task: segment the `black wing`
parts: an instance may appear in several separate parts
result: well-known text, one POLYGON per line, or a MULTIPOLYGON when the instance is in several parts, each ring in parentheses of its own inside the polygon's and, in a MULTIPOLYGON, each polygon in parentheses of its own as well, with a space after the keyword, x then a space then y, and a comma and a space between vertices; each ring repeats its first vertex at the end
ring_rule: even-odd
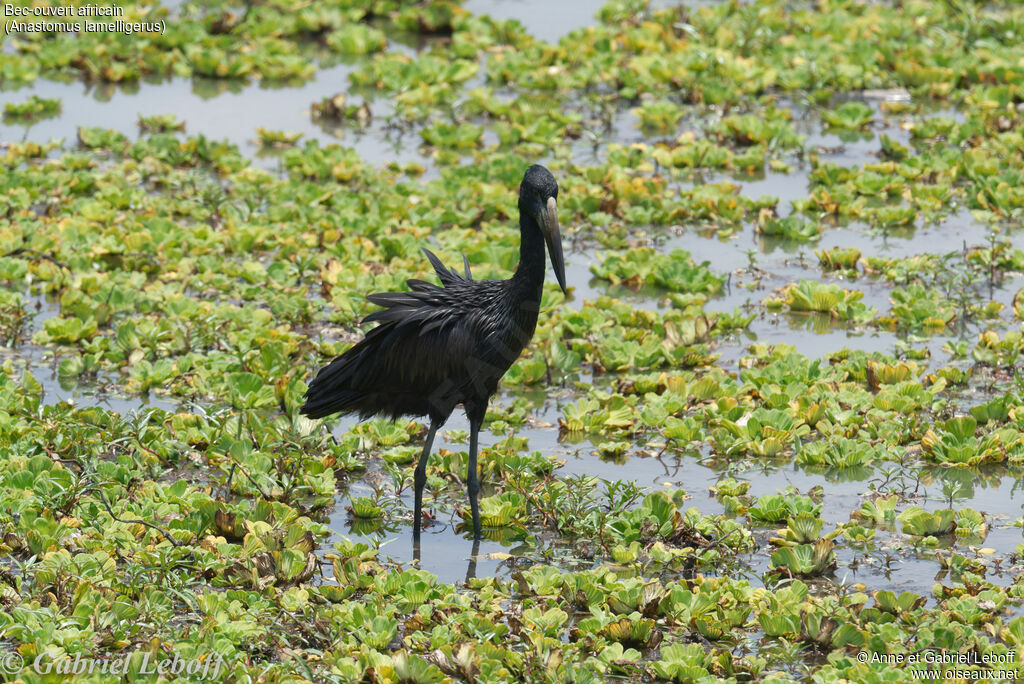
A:
POLYGON ((411 291, 373 294, 367 300, 384 308, 365 317, 364 322, 380 322, 361 341, 320 371, 310 385, 302 412, 312 417, 321 417, 337 412, 357 412, 363 417, 380 414, 396 417, 402 415, 447 415, 472 387, 482 383, 475 375, 481 355, 481 345, 492 342, 500 331, 504 284, 500 281, 474 281, 446 268, 434 254, 426 252, 444 287, 414 279, 407 281, 411 291))
MULTIPOLYGON (((423 251, 430 262, 444 287, 457 286, 468 281, 472 281, 468 259, 463 253, 465 276, 460 275, 453 269, 448 269, 434 253, 423 247, 423 251)), ((424 283, 425 281, 414 279, 407 282, 411 285, 413 283, 424 283)))

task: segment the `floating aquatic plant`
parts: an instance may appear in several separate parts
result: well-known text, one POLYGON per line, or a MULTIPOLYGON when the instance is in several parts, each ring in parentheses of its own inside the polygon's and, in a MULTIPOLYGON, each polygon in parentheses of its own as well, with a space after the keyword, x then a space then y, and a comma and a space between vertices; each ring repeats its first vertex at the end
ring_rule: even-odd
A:
POLYGON ((699 644, 671 644, 662 648, 660 652, 661 660, 651 665, 651 670, 656 676, 666 680, 681 682, 698 681, 703 678, 710 676, 711 657, 699 644))
POLYGON ((801 242, 816 240, 820 238, 823 228, 818 225, 799 216, 792 215, 781 218, 768 217, 758 222, 756 230, 759 234, 770 237, 774 237, 801 242))
POLYGON ((749 511, 752 519, 764 522, 773 523, 779 522, 801 514, 808 514, 816 517, 820 513, 821 505, 815 503, 808 497, 804 496, 762 495, 757 502, 749 511))
POLYGON ((916 536, 934 536, 952 533, 956 527, 955 519, 956 515, 952 509, 943 509, 932 512, 928 512, 919 507, 914 506, 907 509, 900 514, 898 519, 902 524, 901 528, 904 533, 916 536))
POLYGON ((900 498, 896 495, 890 495, 865 501, 859 510, 852 513, 851 518, 857 521, 873 526, 889 526, 894 525, 897 519, 896 508, 900 498))
POLYGON ((4 105, 4 118, 10 121, 17 120, 30 121, 57 116, 61 110, 61 103, 60 99, 42 98, 33 94, 29 99, 21 103, 8 103, 4 105))
POLYGON ((185 132, 185 122, 180 120, 173 114, 156 115, 148 116, 139 115, 137 124, 140 131, 148 133, 175 132, 185 132))
POLYGON ((836 568, 836 554, 833 550, 834 544, 827 540, 822 539, 812 544, 803 544, 791 547, 783 547, 771 554, 771 564, 776 573, 781 573, 793 576, 803 576, 807 578, 820 575, 836 568))
MULTIPOLYGON (((525 497, 515 492, 505 492, 499 495, 481 498, 479 504, 481 526, 489 528, 495 528, 506 527, 514 524, 520 525, 525 521, 527 513, 525 497)), ((465 520, 470 520, 470 511, 466 507, 459 511, 465 520)))
POLYGON ((1001 429, 987 434, 980 439, 975 436, 978 421, 972 416, 953 417, 933 429, 929 429, 921 439, 922 450, 932 459, 944 466, 967 467, 989 462, 998 462, 1006 459, 1007 449, 1012 450, 1021 444, 1024 436, 1013 429, 1001 429))
POLYGON ((383 515, 383 508, 373 499, 366 497, 357 497, 352 499, 348 509, 353 516, 357 518, 370 519, 380 519, 383 515))
POLYGON ((862 303, 863 293, 859 291, 842 289, 838 285, 822 283, 815 281, 803 280, 786 288, 783 293, 790 310, 798 312, 819 312, 828 314, 832 317, 857 323, 865 323, 873 319, 877 310, 862 303))
POLYGON ((771 557, 771 564, 776 573, 800 577, 810 577, 823 575, 836 567, 836 561, 833 542, 826 539, 820 539, 812 544, 802 544, 790 547, 783 547, 774 552, 771 557))
POLYGON ((801 513, 788 518, 786 529, 778 531, 778 540, 787 544, 805 544, 813 542, 819 538, 824 522, 820 517, 809 513, 801 513))
POLYGON ((861 251, 856 248, 839 248, 838 247, 825 250, 816 250, 815 252, 823 268, 827 270, 854 270, 861 256, 861 251))
POLYGON ((698 264, 692 260, 689 253, 678 248, 666 256, 648 248, 636 248, 617 254, 613 253, 605 256, 599 265, 591 267, 593 274, 617 284, 621 283, 633 287, 638 287, 646 284, 664 288, 674 292, 696 292, 715 293, 720 289, 723 280, 708 269, 709 261, 698 264))
POLYGON ((834 128, 855 130, 867 127, 873 120, 873 110, 863 102, 854 100, 844 103, 834 110, 827 110, 822 112, 822 119, 830 126, 834 128))
POLYGON ((970 408, 969 412, 974 419, 981 425, 991 422, 1001 422, 1006 420, 1009 416, 1012 405, 1012 401, 1011 396, 1007 395, 1002 397, 996 397, 989 401, 970 408))
POLYGON ((634 110, 634 114, 638 117, 637 125, 645 131, 657 134, 664 134, 672 132, 683 116, 684 110, 678 105, 670 101, 662 100, 644 104, 643 106, 634 110))
POLYGON ((262 128, 257 128, 257 135, 260 145, 264 147, 286 148, 292 146, 302 137, 302 133, 291 133, 280 131, 275 131, 262 128))
POLYGON ((738 453, 747 452, 757 456, 775 457, 789 447, 793 440, 807 434, 810 428, 784 410, 759 408, 735 421, 724 418, 717 420, 719 427, 712 431, 712 439, 716 448, 723 453, 738 453))

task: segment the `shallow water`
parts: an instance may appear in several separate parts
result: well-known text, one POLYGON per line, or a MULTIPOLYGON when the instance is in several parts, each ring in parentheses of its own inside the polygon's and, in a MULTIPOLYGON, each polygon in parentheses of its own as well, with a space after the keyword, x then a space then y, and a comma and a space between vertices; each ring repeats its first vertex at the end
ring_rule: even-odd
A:
MULTIPOLYGON (((346 90, 352 65, 339 65, 317 71, 311 80, 298 87, 273 86, 260 83, 229 83, 207 79, 173 78, 158 82, 142 82, 129 86, 92 86, 76 82, 64 83, 40 79, 33 87, 33 93, 41 97, 62 99, 62 112, 59 116, 38 122, 28 127, 0 122, 0 140, 37 140, 64 139, 66 145, 74 145, 78 126, 112 128, 134 139, 138 136, 138 120, 140 116, 172 114, 185 123, 185 132, 232 143, 267 168, 274 169, 277 163, 273 154, 262 156, 255 130, 262 128, 303 134, 301 141, 316 140, 322 144, 337 143, 356 149, 364 159, 425 163, 429 161, 419 153, 415 143, 344 129, 328 129, 313 122, 310 113, 311 104, 346 90)), ((24 100, 24 91, 0 91, 0 105, 24 100)), ((391 113, 387 102, 381 99, 370 104, 375 116, 381 118, 391 113)))
POLYGON ((554 42, 571 31, 591 25, 600 3, 582 2, 552 2, 545 0, 467 0, 462 6, 471 12, 478 14, 487 14, 496 19, 504 20, 513 18, 523 24, 534 37, 547 42, 554 42))
MULTIPOLYGON (((311 121, 310 106, 321 99, 347 90, 355 62, 320 69, 311 80, 293 87, 180 79, 113 87, 40 80, 31 89, 35 95, 62 99, 63 114, 28 127, 0 122, 0 141, 64 139, 72 147, 78 126, 103 126, 136 137, 138 117, 172 113, 186 122, 186 132, 230 141, 267 168, 277 168, 275 154, 263 155, 254 140, 257 128, 303 133, 303 139, 350 146, 371 163, 416 162, 432 168, 415 131, 395 140, 382 124, 391 110, 385 98, 368 98, 375 119, 366 132, 325 128, 311 121)), ((962 209, 939 224, 894 237, 858 224, 827 228, 818 242, 787 246, 758 237, 749 224, 726 240, 689 231, 663 238, 663 249, 686 248, 697 262, 708 260, 717 272, 730 275, 728 288, 708 302, 708 311, 728 311, 757 303, 792 281, 821 278, 814 249, 855 246, 867 255, 903 257, 924 253, 947 254, 985 239, 969 213, 962 209), (752 251, 758 273, 748 272, 752 251)), ((632 456, 619 463, 598 458, 589 439, 571 445, 560 438, 557 427, 558 401, 550 401, 533 415, 552 426, 520 429, 533 448, 566 460, 560 474, 635 481, 647 491, 676 486, 691 495, 689 503, 709 515, 724 510, 708 490, 721 476, 721 469, 690 455, 632 456)), ((757 316, 744 334, 714 344, 721 368, 734 372, 748 345, 754 341, 791 344, 808 357, 820 358, 845 347, 892 354, 909 336, 872 329, 857 330, 806 315, 768 313, 757 316)), ((468 574, 508 576, 518 555, 538 555, 517 540, 483 540, 477 552, 457 519, 442 515, 425 529, 417 562, 445 582, 462 581, 468 574)), ((823 485, 826 528, 849 519, 880 476, 873 468, 864 473, 812 473, 795 466, 764 463, 735 475, 750 482, 753 497, 793 487, 802 492, 823 485)), ((930 594, 936 566, 928 551, 877 551, 865 554, 842 548, 835 581, 864 582, 874 589, 884 586, 930 594)), ((125 414, 152 406, 175 410, 179 402, 155 394, 143 399, 119 395, 114 385, 62 387, 53 362, 28 342, 2 354, 28 364, 44 387, 46 404, 69 400, 79 405, 100 405, 125 414)), ((592 23, 597 4, 586 2, 554 3, 537 0, 468 0, 466 9, 521 21, 535 37, 550 41, 592 23)), ((820 121, 794 107, 796 127, 823 159, 848 166, 873 162, 883 133, 906 145, 909 137, 896 119, 882 116, 870 135, 847 139, 822 130, 820 121)), ((1017 479, 1006 474, 993 482, 974 482, 970 493, 954 502, 986 513, 992 526, 983 544, 1006 550, 1021 542, 1021 531, 1007 525, 1020 515, 1024 496, 1017 479)), ((642 308, 663 308, 662 293, 648 290, 637 292, 590 276, 599 250, 587 247, 566 253, 567 279, 574 289, 571 307, 607 293, 642 308)), ((371 492, 369 481, 355 481, 340 498, 328 524, 338 535, 383 544, 382 556, 404 565, 413 562, 416 552, 411 541, 411 520, 394 530, 354 531, 344 507, 350 498, 371 492)), ((789 174, 769 172, 759 179, 708 178, 735 182, 747 198, 777 197, 781 216, 792 212, 792 202, 807 195, 806 168, 798 166, 789 174)), ((573 151, 579 160, 602 156, 607 144, 643 141, 630 109, 624 106, 597 148, 580 142, 573 151)), ((952 361, 942 347, 947 340, 974 339, 984 324, 910 342, 930 351, 929 368, 952 361)), ((841 285, 865 292, 865 303, 887 312, 889 289, 864 276, 841 285)), ((59 311, 58 304, 40 299, 28 336, 59 311)), ((991 295, 1008 306, 1020 284, 1019 278, 1001 284, 991 295)), ((942 486, 936 483, 927 488, 921 506, 942 508, 942 486)), ((0 89, 0 104, 25 100, 27 91, 0 89)), ((464 415, 454 414, 445 429, 468 430, 464 415)), ((763 554, 750 560, 753 574, 766 570, 768 558, 763 554)), ((392 39, 389 49, 413 51, 419 46, 392 39)), ((480 437, 483 450, 501 439, 487 432, 480 437)), ((1024 247, 1024 230, 1010 234, 1014 246, 1024 247)), ((448 443, 442 436, 435 448, 465 449, 465 445, 448 443)), ((355 421, 351 418, 338 421, 336 433, 346 431, 355 421)), ((402 500, 411 507, 412 493, 407 488, 402 500)), ((889 535, 881 533, 878 548, 889 542, 889 535)), ((549 542, 538 533, 539 546, 549 542)), ((510 392, 495 401, 509 401, 510 392)))

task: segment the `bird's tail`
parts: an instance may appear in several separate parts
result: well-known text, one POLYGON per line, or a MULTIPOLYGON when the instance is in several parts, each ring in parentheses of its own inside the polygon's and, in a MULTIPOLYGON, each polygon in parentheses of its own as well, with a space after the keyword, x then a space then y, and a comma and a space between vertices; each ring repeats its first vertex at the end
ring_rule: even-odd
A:
POLYGON ((304 415, 314 419, 322 418, 335 413, 353 413, 361 410, 361 402, 365 394, 364 392, 353 388, 353 376, 356 365, 349 354, 344 354, 322 369, 310 383, 305 396, 305 402, 299 411, 304 415))

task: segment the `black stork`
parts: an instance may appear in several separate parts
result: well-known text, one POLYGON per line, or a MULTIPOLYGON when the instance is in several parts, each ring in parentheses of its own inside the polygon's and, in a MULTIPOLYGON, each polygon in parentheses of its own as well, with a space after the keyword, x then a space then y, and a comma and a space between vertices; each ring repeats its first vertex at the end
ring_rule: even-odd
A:
POLYGON ((441 287, 415 278, 406 282, 411 291, 371 294, 367 300, 384 308, 367 316, 363 322, 380 321, 364 338, 321 370, 309 385, 301 412, 314 419, 337 413, 358 413, 361 420, 378 414, 395 419, 401 416, 429 416, 430 425, 415 473, 414 539, 418 540, 421 527, 422 492, 426 479, 426 464, 436 432, 461 402, 471 425, 467 482, 475 539, 480 537, 477 461, 478 435, 490 399, 500 380, 532 338, 538 317, 545 273, 545 240, 561 291, 567 292, 556 202, 559 188, 550 171, 536 164, 526 171, 520 187, 519 202, 521 243, 519 266, 509 280, 473 280, 464 256, 465 276, 446 268, 432 252, 423 249, 441 282, 441 287))

